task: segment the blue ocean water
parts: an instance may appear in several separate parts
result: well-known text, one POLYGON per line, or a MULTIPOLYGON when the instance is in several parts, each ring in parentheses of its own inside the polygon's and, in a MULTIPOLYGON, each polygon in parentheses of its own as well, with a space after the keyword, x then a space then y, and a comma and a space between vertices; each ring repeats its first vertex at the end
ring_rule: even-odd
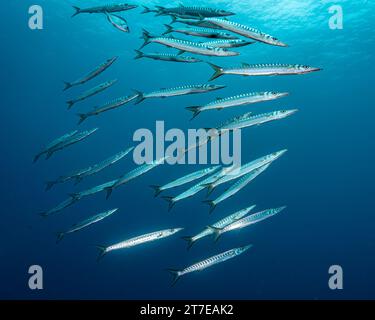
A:
MULTIPOLYGON (((214 82, 228 87, 220 92, 163 99, 148 100, 137 106, 130 105, 87 120, 79 129, 99 128, 98 132, 84 141, 58 153, 49 160, 32 164, 33 157, 44 144, 61 135, 77 128, 78 113, 117 97, 131 93, 131 88, 146 92, 163 87, 205 83, 213 71, 205 64, 182 64, 148 60, 134 60, 134 50, 142 44, 140 37, 142 27, 158 35, 171 18, 140 13, 141 7, 124 13, 132 33, 126 34, 113 28, 103 15, 79 15, 72 19, 72 5, 86 7, 103 1, 24 0, 9 2, 1 20, 2 65, 1 80, 1 196, 2 202, 0 270, 3 277, 0 292, 0 298, 43 299, 88 299, 324 299, 375 298, 375 244, 373 199, 374 163, 374 101, 372 92, 374 39, 373 24, 369 17, 374 15, 375 3, 368 1, 335 1, 291 0, 273 1, 203 0, 198 5, 227 9, 238 14, 230 19, 267 31, 291 45, 287 49, 259 44, 237 49, 241 56, 230 58, 208 58, 211 62, 225 66, 241 63, 296 63, 321 67, 324 71, 295 77, 248 77, 224 76, 214 82), (203 193, 177 204, 172 212, 168 214, 166 201, 154 197, 149 184, 163 184, 201 167, 195 166, 162 166, 115 190, 109 201, 102 192, 86 198, 56 215, 43 220, 38 214, 55 206, 74 191, 80 191, 115 178, 135 167, 130 156, 112 167, 86 179, 75 188, 70 182, 57 186, 49 192, 44 191, 44 181, 100 161, 131 145, 134 131, 140 128, 154 129, 156 120, 164 120, 167 128, 198 128, 216 125, 233 116, 249 111, 260 113, 284 108, 298 108, 299 112, 288 119, 244 130, 242 134, 243 163, 285 147, 289 151, 264 173, 234 197, 224 202, 209 216, 203 193), (288 205, 287 209, 278 216, 240 231, 226 234, 216 245, 210 238, 199 241, 189 252, 180 236, 193 234, 225 216, 251 204, 257 204, 259 209, 288 205), (291 96, 276 101, 202 114, 193 122, 188 122, 190 115, 184 107, 208 102, 218 96, 227 96, 254 91, 289 91, 291 96), (201 272, 185 276, 173 288, 166 268, 178 269, 220 252, 251 243, 255 247, 239 257, 201 272), (126 250, 110 253, 97 264, 95 244, 107 245, 141 234, 171 227, 185 227, 184 231, 173 237, 126 250), (55 233, 91 215, 116 207, 120 210, 107 219, 76 234, 68 235, 59 245, 55 244, 55 233), (73 80, 115 54, 119 60, 99 77, 82 86, 63 93, 63 81, 73 80), (101 82, 116 78, 120 80, 112 88, 75 106, 68 112, 64 101, 101 82), (330 290, 328 286, 328 267, 339 264, 344 270, 344 290, 330 290), (44 9, 44 30, 28 29, 28 8, 35 3, 44 9), (345 25, 342 30, 331 30, 328 24, 331 5, 342 5, 345 25), (44 290, 30 290, 28 268, 36 264, 43 268, 44 290)), ((140 5, 179 5, 178 1, 132 1, 140 5)), ((149 45, 144 52, 174 52, 161 46, 149 45)), ((197 5, 197 1, 183 1, 185 5, 197 5)))

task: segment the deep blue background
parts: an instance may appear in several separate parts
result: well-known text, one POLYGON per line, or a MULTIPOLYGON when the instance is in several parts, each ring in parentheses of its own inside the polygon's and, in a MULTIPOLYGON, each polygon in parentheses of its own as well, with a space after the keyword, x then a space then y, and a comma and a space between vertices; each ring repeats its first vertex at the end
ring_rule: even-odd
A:
MULTIPOLYGON (((254 1, 245 5, 240 1, 199 1, 202 5, 222 7, 239 13, 233 19, 259 28, 290 44, 288 49, 257 44, 241 49, 241 57, 210 59, 215 63, 225 66, 242 62, 255 63, 300 63, 324 68, 322 72, 296 77, 223 77, 215 82, 229 86, 219 93, 147 101, 136 107, 131 105, 87 120, 79 129, 101 128, 87 140, 34 165, 31 160, 41 146, 56 137, 75 128, 78 119, 75 114, 119 96, 129 94, 133 88, 143 91, 188 84, 205 83, 212 71, 206 64, 177 64, 147 60, 133 60, 133 50, 141 45, 140 32, 142 27, 159 34, 170 18, 140 15, 138 9, 125 13, 132 32, 128 35, 115 30, 102 15, 80 15, 71 20, 72 5, 85 5, 102 1, 10 1, 0 22, 1 60, 1 177, 0 270, 2 275, 0 298, 171 298, 220 299, 307 298, 311 299, 374 298, 375 279, 374 232, 374 120, 373 77, 374 23, 367 18, 374 13, 374 3, 363 1, 339 1, 344 9, 344 30, 330 30, 328 24, 330 3, 321 1, 254 1), (87 179, 75 189, 70 182, 45 193, 44 182, 71 171, 97 162, 132 144, 132 133, 140 127, 154 128, 156 120, 165 120, 168 128, 208 127, 247 111, 261 112, 297 107, 301 112, 288 119, 243 131, 243 162, 283 148, 290 151, 239 194, 219 206, 211 217, 202 202, 204 193, 177 204, 173 212, 168 214, 165 201, 154 198, 148 184, 162 184, 194 170, 197 166, 161 167, 115 191, 108 202, 102 193, 85 199, 57 215, 44 220, 36 213, 55 206, 74 190, 79 191, 112 179, 133 168, 132 158, 128 157, 113 167, 87 179), (179 236, 193 234, 224 216, 253 203, 260 209, 284 205, 289 207, 282 214, 250 228, 228 234, 215 246, 210 239, 202 240, 188 252, 179 236), (206 103, 217 97, 257 91, 289 91, 292 95, 279 101, 219 112, 206 112, 190 123, 185 106, 206 103), (202 272, 186 276, 172 289, 166 267, 180 268, 222 251, 252 242, 255 247, 245 255, 202 272), (181 234, 161 241, 110 254, 96 264, 97 251, 91 244, 111 244, 129 237, 161 229, 180 226, 187 228, 181 234), (119 212, 102 222, 77 234, 67 236, 59 245, 55 244, 55 233, 91 215, 118 206, 119 212), (114 54, 121 57, 109 70, 85 86, 62 93, 63 80, 72 80, 114 54), (96 84, 116 77, 120 81, 109 90, 66 111, 65 100, 96 84), (34 32, 27 27, 28 7, 36 3, 42 5, 44 12, 44 30, 34 32), (44 268, 44 290, 32 291, 27 288, 28 266, 38 264, 44 268), (344 268, 344 291, 331 291, 328 287, 328 267, 338 263, 344 268)), ((151 52, 168 50, 160 46, 151 45, 144 50, 151 52)), ((143 1, 148 5, 172 3, 168 1, 143 1)))

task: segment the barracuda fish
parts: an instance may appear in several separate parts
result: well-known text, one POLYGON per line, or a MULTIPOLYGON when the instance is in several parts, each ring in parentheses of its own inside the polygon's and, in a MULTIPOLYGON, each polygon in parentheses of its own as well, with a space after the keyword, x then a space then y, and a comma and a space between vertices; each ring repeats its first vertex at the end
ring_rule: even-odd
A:
POLYGON ((237 129, 240 129, 257 125, 285 118, 297 112, 299 109, 294 109, 290 110, 283 110, 260 114, 253 116, 249 113, 245 113, 244 115, 237 117, 233 118, 217 128, 218 131, 220 132, 237 129))
POLYGON ((89 14, 96 13, 108 13, 119 12, 133 9, 138 7, 139 6, 125 3, 122 3, 118 4, 110 4, 106 5, 87 8, 82 9, 76 6, 72 7, 77 11, 71 16, 73 17, 79 14, 84 13, 91 13, 89 14))
POLYGON ((227 86, 221 85, 216 85, 205 84, 201 85, 193 85, 181 86, 173 88, 165 88, 145 94, 139 91, 134 90, 137 95, 137 100, 134 104, 138 104, 144 100, 150 98, 164 98, 185 95, 192 94, 205 93, 225 88, 227 86))
POLYGON ((56 152, 65 148, 69 146, 77 143, 87 138, 92 135, 92 134, 98 130, 98 127, 93 129, 80 132, 77 133, 68 139, 59 144, 55 147, 52 148, 48 150, 47 154, 46 159, 48 159, 56 152))
POLYGON ((110 186, 106 187, 105 189, 107 193, 106 198, 108 199, 112 193, 113 190, 118 187, 140 176, 144 174, 163 163, 165 159, 166 158, 161 158, 161 159, 154 161, 151 163, 146 163, 142 165, 141 165, 117 179, 115 183, 110 186))
POLYGON ((196 171, 173 181, 162 186, 153 185, 149 186, 155 190, 155 197, 159 195, 162 191, 180 186, 191 182, 201 178, 212 173, 220 168, 220 166, 214 166, 212 167, 206 168, 202 170, 196 171))
POLYGON ((60 176, 56 179, 53 181, 47 181, 45 190, 47 191, 51 189, 54 185, 66 182, 67 181, 74 179, 78 179, 79 176, 88 171, 92 168, 91 167, 87 167, 87 168, 76 170, 69 174, 64 176, 60 176))
POLYGON ((177 17, 175 16, 171 16, 172 20, 171 20, 170 24, 179 23, 197 27, 207 28, 223 30, 222 29, 216 25, 204 20, 188 19, 177 19, 177 17))
POLYGON ((70 196, 71 198, 76 200, 77 201, 83 198, 84 197, 92 195, 100 192, 105 190, 109 187, 116 183, 117 179, 115 179, 110 181, 83 191, 76 193, 71 193, 70 196))
POLYGON ((211 183, 205 184, 208 189, 209 193, 213 191, 216 187, 222 184, 233 180, 241 177, 263 166, 273 162, 282 156, 282 155, 288 151, 286 149, 261 157, 246 164, 240 167, 235 169, 235 172, 229 168, 228 169, 228 173, 211 183))
POLYGON ((171 236, 180 231, 184 229, 182 228, 171 228, 173 229, 168 229, 154 232, 139 236, 126 240, 116 244, 111 245, 107 247, 101 246, 97 246, 97 247, 100 251, 98 258, 99 261, 105 254, 106 254, 111 251, 128 248, 139 245, 145 243, 157 240, 171 236))
MULTIPOLYGON (((252 210, 257 206, 254 205, 238 211, 224 218, 212 225, 214 227, 219 228, 223 228, 228 225, 244 217, 245 216, 252 210)), ((188 242, 188 246, 187 249, 189 250, 195 242, 203 238, 212 234, 213 234, 213 230, 207 227, 202 231, 196 235, 191 237, 183 237, 182 239, 188 242)))
POLYGON ((149 58, 155 60, 167 61, 172 62, 176 62, 193 63, 202 62, 202 60, 194 57, 188 56, 183 56, 174 54, 160 53, 144 53, 138 50, 135 50, 137 56, 133 59, 149 58))
POLYGON ((84 100, 101 92, 105 90, 110 87, 117 82, 116 78, 115 80, 107 81, 103 83, 102 83, 95 87, 87 91, 81 95, 77 98, 72 100, 67 101, 68 106, 68 110, 69 109, 76 103, 84 100))
MULTIPOLYGON (((270 163, 256 169, 245 175, 236 182, 226 189, 225 192, 218 197, 214 200, 210 200, 202 201, 205 203, 209 205, 210 209, 209 213, 212 213, 216 206, 223 201, 233 196, 247 185, 263 172, 270 166, 270 163)), ((213 225, 216 227, 218 226, 213 225)), ((217 227, 220 228, 222 227, 217 227)))
POLYGON ((116 212, 118 209, 117 207, 116 209, 112 209, 98 214, 91 217, 83 221, 73 225, 71 228, 63 232, 58 232, 57 234, 57 238, 56 243, 60 242, 64 237, 67 234, 74 233, 83 229, 93 224, 102 220, 116 212))
POLYGON ((96 116, 104 112, 118 108, 134 100, 138 97, 138 94, 133 94, 135 95, 126 96, 115 99, 107 103, 100 107, 96 107, 91 111, 87 113, 83 114, 84 113, 76 114, 78 115, 80 119, 78 123, 79 125, 89 117, 94 116, 96 116))
POLYGON ((189 198, 193 196, 199 192, 203 190, 208 186, 209 186, 216 181, 223 177, 227 174, 228 170, 227 168, 224 168, 218 172, 211 175, 202 181, 196 184, 187 190, 178 195, 174 197, 164 196, 165 197, 161 197, 166 200, 169 204, 168 212, 169 211, 170 211, 176 203, 177 202, 181 200, 189 198))
POLYGON ((83 77, 75 81, 70 83, 68 82, 63 82, 65 83, 65 87, 63 91, 67 90, 72 87, 74 86, 81 85, 96 77, 110 67, 118 58, 117 56, 113 57, 114 58, 109 59, 95 68, 95 69, 83 77))
POLYGON ((48 154, 50 150, 54 149, 55 148, 71 138, 79 132, 76 130, 73 131, 68 133, 54 140, 48 144, 35 156, 33 161, 34 163, 44 154, 48 154))
POLYGON ((172 286, 177 282, 180 277, 184 275, 189 273, 203 270, 214 265, 228 260, 236 257, 240 255, 252 247, 252 245, 249 245, 241 247, 232 249, 211 257, 202 261, 196 263, 182 270, 167 269, 174 277, 172 284, 172 286))
POLYGON ((181 5, 177 7, 167 8, 160 6, 155 6, 156 9, 150 9, 143 5, 144 11, 141 13, 146 13, 153 12, 158 13, 155 15, 171 15, 176 16, 182 18, 189 18, 202 19, 206 17, 224 17, 234 15, 234 13, 219 9, 215 9, 211 8, 194 6, 187 6, 181 5))
POLYGON ((208 63, 214 70, 215 72, 212 76, 209 81, 213 80, 223 75, 228 75, 255 76, 262 76, 285 75, 295 75, 304 74, 308 73, 323 70, 321 69, 302 65, 292 64, 254 64, 252 65, 244 63, 238 67, 233 67, 225 69, 212 63, 208 63))
POLYGON ((123 32, 128 33, 130 32, 130 29, 127 23, 126 19, 118 15, 112 14, 108 14, 107 12, 105 13, 108 21, 117 29, 123 32))
POLYGON ((70 197, 71 198, 68 198, 59 204, 55 207, 47 211, 43 212, 39 213, 42 217, 46 217, 50 215, 55 214, 70 206, 78 200, 78 199, 70 197))
POLYGON ((241 229, 248 226, 264 220, 273 216, 277 214, 286 208, 286 206, 285 206, 273 209, 269 209, 256 213, 255 213, 232 223, 223 228, 217 228, 213 226, 209 226, 209 228, 213 231, 214 235, 215 242, 219 239, 222 234, 233 230, 241 229))
POLYGON ((192 36, 204 37, 209 38, 228 39, 238 39, 237 37, 232 35, 232 34, 209 28, 190 28, 186 29, 174 28, 172 26, 165 24, 166 30, 163 34, 164 35, 172 33, 179 33, 192 36))
POLYGON ((211 56, 223 56, 221 57, 235 56, 239 55, 239 53, 220 48, 212 47, 207 46, 201 43, 194 42, 185 40, 177 39, 173 37, 157 37, 151 36, 148 31, 144 30, 143 32, 144 44, 140 47, 142 48, 150 43, 157 43, 179 50, 179 54, 182 54, 186 52, 189 52, 202 55, 211 56))
POLYGON ((283 47, 287 47, 288 45, 282 42, 276 38, 268 34, 262 32, 254 28, 249 27, 238 23, 227 20, 214 18, 209 18, 205 20, 224 29, 251 39, 271 45, 283 47))
POLYGON ((223 110, 221 109, 237 106, 241 106, 256 103, 268 101, 278 99, 286 96, 290 93, 282 92, 284 93, 272 92, 253 92, 255 93, 250 93, 238 95, 226 98, 217 98, 217 100, 203 106, 194 106, 186 107, 187 111, 188 110, 194 113, 193 114, 192 120, 202 112, 209 110, 223 110))
POLYGON ((247 41, 242 39, 224 40, 218 40, 206 42, 202 43, 207 46, 222 48, 233 48, 246 46, 252 44, 256 43, 252 41, 247 41))

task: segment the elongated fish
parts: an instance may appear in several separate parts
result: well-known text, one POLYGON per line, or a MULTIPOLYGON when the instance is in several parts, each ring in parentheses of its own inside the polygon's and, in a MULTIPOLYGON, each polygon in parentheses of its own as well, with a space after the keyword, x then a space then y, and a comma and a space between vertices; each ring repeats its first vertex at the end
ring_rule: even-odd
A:
MULTIPOLYGON (((226 174, 210 184, 206 184, 205 186, 208 187, 209 192, 212 192, 214 188, 222 184, 233 180, 241 177, 255 170, 276 160, 282 156, 282 155, 288 151, 286 149, 258 158, 240 167, 235 169, 237 170, 233 172, 229 171, 226 174)), ((230 170, 230 168, 227 169, 230 170)))
POLYGON ((215 241, 217 241, 223 233, 234 230, 241 229, 248 226, 264 220, 269 218, 277 214, 286 208, 286 206, 285 206, 273 209, 268 209, 248 216, 234 222, 222 228, 218 228, 213 226, 209 226, 209 227, 212 231, 214 233, 214 237, 215 241))
POLYGON ((100 107, 96 107, 91 111, 87 113, 82 113, 76 114, 80 117, 78 124, 80 124, 84 121, 89 117, 94 116, 96 116, 104 112, 118 108, 134 100, 138 97, 138 94, 134 94, 132 95, 126 96, 115 99, 107 103, 100 107))
POLYGON ((107 247, 101 246, 97 246, 97 247, 100 251, 98 258, 98 260, 102 258, 103 256, 109 252, 116 250, 128 248, 152 241, 159 240, 163 238, 171 236, 180 231, 184 229, 182 228, 171 228, 173 229, 168 229, 154 232, 135 237, 109 246, 107 247))
POLYGON ((94 128, 94 129, 82 131, 77 133, 73 136, 63 142, 52 148, 48 150, 47 154, 46 159, 48 159, 56 152, 65 148, 69 146, 77 143, 87 138, 92 135, 92 134, 98 130, 98 128, 94 128))
POLYGON ((47 211, 43 212, 40 213, 41 216, 46 217, 57 213, 70 206, 78 200, 78 199, 71 197, 69 198, 68 198, 53 208, 47 211))
POLYGON ((219 9, 205 7, 193 6, 185 6, 181 4, 181 6, 168 8, 160 6, 155 6, 158 11, 157 15, 171 15, 176 16, 182 18, 193 18, 200 19, 208 17, 224 17, 234 15, 234 13, 219 9))
POLYGON ((98 66, 93 70, 86 75, 79 79, 73 82, 65 82, 65 87, 63 91, 64 91, 74 86, 80 85, 85 83, 94 78, 103 72, 107 69, 116 61, 118 57, 117 56, 112 58, 111 58, 104 62, 98 66))
POLYGON ((137 100, 134 104, 138 104, 144 100, 150 98, 164 98, 185 95, 192 94, 205 93, 225 88, 225 85, 216 85, 204 84, 202 85, 192 85, 182 86, 171 88, 165 88, 145 94, 139 91, 135 91, 137 95, 137 100))
POLYGON ((233 196, 247 185, 263 172, 270 166, 270 163, 256 169, 245 175, 236 182, 233 184, 228 188, 218 197, 214 200, 207 200, 203 202, 206 203, 210 206, 210 211, 208 212, 212 213, 216 206, 223 201, 233 196))
POLYGON ((203 106, 192 106, 185 108, 193 113, 193 119, 203 111, 211 110, 215 109, 216 110, 220 110, 231 107, 240 106, 262 102, 278 99, 286 96, 290 93, 282 92, 284 93, 272 92, 255 92, 251 93, 247 93, 226 98, 218 98, 214 101, 203 106))
MULTIPOLYGON (((213 227, 218 228, 223 228, 228 225, 244 217, 245 216, 252 210, 257 206, 253 205, 252 206, 245 208, 234 213, 220 220, 212 225, 213 227)), ((187 241, 188 245, 187 249, 189 250, 195 242, 203 238, 212 234, 213 234, 213 230, 208 227, 206 227, 206 228, 196 235, 195 236, 187 237, 183 237, 184 240, 187 241)))
POLYGON ((135 50, 137 56, 133 59, 149 58, 155 60, 167 61, 172 62, 193 63, 202 62, 202 60, 194 57, 188 56, 184 56, 175 54, 163 53, 146 53, 142 52, 139 50, 135 50))
POLYGON ((209 56, 223 56, 221 57, 236 56, 240 54, 237 52, 229 51, 223 48, 211 47, 205 45, 201 43, 184 40, 173 38, 175 37, 157 37, 151 36, 148 31, 144 30, 143 33, 144 44, 140 47, 142 48, 150 43, 157 43, 179 50, 179 54, 182 54, 186 52, 190 52, 196 54, 204 55, 209 56))
POLYGON ((257 41, 265 43, 271 45, 283 47, 287 47, 288 45, 282 42, 275 37, 260 31, 254 28, 231 21, 222 19, 214 18, 209 18, 205 20, 217 25, 217 26, 232 32, 257 41))
POLYGON ((72 198, 78 200, 82 199, 84 197, 92 195, 100 192, 105 190, 109 187, 116 183, 117 179, 113 179, 115 180, 112 180, 85 190, 80 192, 75 193, 71 193, 70 196, 72 198))
POLYGON ((168 211, 170 211, 177 202, 181 200, 189 198, 193 196, 199 192, 203 190, 208 186, 209 186, 227 174, 227 168, 223 168, 218 172, 216 172, 200 182, 199 182, 185 191, 178 195, 174 197, 167 196, 161 197, 164 199, 169 203, 169 206, 168 211))
POLYGON ((123 32, 128 33, 130 32, 129 26, 128 25, 126 19, 118 15, 112 14, 108 14, 106 11, 106 16, 109 23, 117 29, 123 32))
POLYGON ((109 167, 122 159, 131 152, 134 148, 135 147, 131 147, 127 149, 116 154, 115 155, 108 158, 99 163, 94 165, 87 171, 78 176, 77 182, 80 182, 82 179, 86 177, 97 173, 108 167, 109 167))
POLYGON ((181 270, 170 269, 168 270, 174 277, 172 284, 172 286, 177 282, 180 277, 184 275, 189 273, 203 270, 214 265, 228 260, 236 257, 240 255, 252 247, 252 245, 245 246, 232 249, 211 257, 202 261, 196 263, 188 267, 181 270))
POLYGON ((282 119, 287 117, 297 112, 299 109, 294 109, 290 110, 283 110, 260 114, 252 116, 252 113, 246 113, 241 116, 233 118, 217 128, 218 131, 220 132, 228 130, 240 129, 253 126, 258 125, 265 123, 282 119))
POLYGON ((119 12, 133 9, 138 7, 139 6, 135 5, 124 3, 121 3, 117 4, 108 4, 106 5, 87 8, 82 9, 76 6, 72 7, 76 10, 75 13, 71 16, 73 17, 79 14, 84 13, 91 13, 89 14, 96 13, 108 13, 119 12))
POLYGON ((66 140, 71 139, 71 137, 77 134, 79 132, 76 130, 73 131, 68 133, 63 135, 63 136, 57 138, 51 142, 46 145, 39 153, 35 155, 33 162, 35 163, 43 154, 48 154, 50 150, 54 149, 55 148, 65 142, 66 140))
POLYGON ((132 151, 134 147, 129 148, 120 152, 115 155, 108 158, 97 164, 81 169, 77 170, 69 175, 63 176, 58 177, 56 180, 47 182, 46 190, 51 189, 54 185, 58 183, 62 183, 75 178, 77 184, 84 178, 91 175, 95 174, 110 166, 114 164, 126 156, 130 152, 132 151))
POLYGON ((196 180, 201 178, 209 174, 210 174, 219 169, 220 166, 214 166, 200 170, 194 172, 184 176, 162 186, 152 185, 151 186, 155 191, 155 197, 159 195, 162 191, 180 186, 196 180))
POLYGON ((179 23, 197 27, 207 28, 218 29, 222 30, 222 28, 221 28, 216 25, 205 20, 189 19, 179 19, 175 16, 172 15, 171 17, 172 19, 170 23, 170 24, 179 23))
POLYGON ((67 234, 73 233, 81 230, 93 224, 102 220, 116 212, 118 209, 117 207, 116 209, 112 209, 98 214, 88 218, 83 221, 73 225, 71 228, 65 231, 57 233, 57 238, 56 243, 60 242, 64 237, 67 234))
POLYGON ((183 29, 179 28, 173 28, 172 26, 165 24, 166 30, 163 34, 164 35, 172 33, 180 33, 186 35, 202 37, 210 38, 225 39, 237 39, 237 37, 229 33, 214 29, 208 28, 204 28, 200 27, 183 29))
POLYGON ((252 44, 256 43, 254 42, 241 39, 225 40, 219 40, 204 42, 203 44, 207 46, 213 47, 224 48, 233 48, 246 46, 252 44))
POLYGON ((110 87, 117 82, 116 78, 115 80, 107 81, 103 83, 102 83, 95 87, 85 92, 81 95, 75 99, 74 99, 67 101, 68 106, 68 110, 69 109, 76 103, 84 100, 101 92, 105 90, 110 87))
POLYGON ((129 172, 118 178, 114 184, 105 188, 105 189, 107 193, 106 198, 108 199, 112 193, 113 190, 118 187, 140 176, 144 174, 163 163, 165 159, 166 158, 161 158, 163 159, 156 160, 150 163, 146 163, 142 165, 141 165, 129 172))
POLYGON ((293 64, 252 64, 252 65, 245 63, 238 67, 231 67, 225 69, 219 66, 209 63, 209 64, 215 71, 209 81, 213 80, 223 75, 227 75, 229 74, 233 75, 250 76, 262 76, 285 75, 295 75, 304 74, 321 70, 320 68, 316 68, 303 65, 293 64))

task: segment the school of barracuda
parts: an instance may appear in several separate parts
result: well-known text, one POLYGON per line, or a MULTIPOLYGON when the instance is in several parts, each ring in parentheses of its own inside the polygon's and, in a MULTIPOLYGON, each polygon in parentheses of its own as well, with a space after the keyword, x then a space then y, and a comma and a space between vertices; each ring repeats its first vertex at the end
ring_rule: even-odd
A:
MULTIPOLYGON (((153 35, 145 29, 141 31, 144 42, 139 49, 135 49, 136 55, 134 59, 148 58, 156 61, 187 63, 199 63, 206 62, 214 71, 210 81, 225 75, 256 76, 294 75, 304 74, 321 70, 320 68, 297 64, 276 63, 271 61, 259 64, 251 64, 243 63, 235 67, 223 67, 205 60, 205 57, 224 57, 239 56, 240 52, 231 50, 244 47, 264 44, 277 47, 288 47, 288 44, 269 34, 247 25, 236 22, 235 13, 221 9, 193 6, 180 5, 176 7, 155 6, 153 9, 144 5, 141 14, 155 13, 155 16, 169 17, 173 20, 163 24, 167 30, 161 35, 153 35), (179 51, 177 52, 153 53, 140 50, 151 43, 159 44, 179 51), (171 34, 181 34, 187 38, 176 38, 171 34), (194 55, 183 55, 189 53, 194 55)), ((195 182, 196 183, 173 196, 162 196, 169 204, 169 211, 177 203, 207 189, 207 196, 219 185, 236 180, 214 199, 203 201, 210 206, 210 214, 218 204, 234 196, 268 168, 288 150, 284 149, 258 158, 234 169, 217 165, 189 172, 183 176, 168 180, 159 185, 151 185, 155 192, 155 197, 164 192, 195 182)), ((132 102, 137 105, 145 99, 170 97, 204 93, 224 89, 224 85, 217 84, 181 85, 171 88, 160 88, 148 93, 134 90, 133 94, 111 99, 105 104, 97 107, 86 113, 78 113, 80 124, 89 117, 101 115, 105 112, 122 107, 132 102)), ((264 210, 248 215, 256 206, 252 205, 233 213, 210 225, 194 236, 185 236, 181 238, 188 242, 188 250, 200 239, 212 235, 216 241, 226 232, 241 229, 269 218, 284 210, 285 206, 264 210)), ((115 189, 145 174, 163 163, 166 157, 136 167, 108 181, 80 192, 70 193, 69 197, 53 208, 40 214, 45 217, 56 214, 85 197, 101 192, 107 193, 107 199, 115 189)), ((186 107, 195 117, 203 111, 217 110, 277 99, 287 96, 287 92, 266 92, 247 92, 209 102, 186 107)), ((126 33, 132 32, 124 15, 125 11, 137 9, 138 5, 123 3, 114 3, 101 6, 83 8, 73 7, 75 11, 72 16, 87 14, 104 17, 108 24, 119 31, 126 33)), ((249 112, 228 120, 215 128, 220 136, 224 132, 246 128, 289 117, 298 111, 294 108, 258 114, 249 112)), ((102 171, 123 159, 134 149, 132 145, 100 162, 58 177, 46 183, 46 190, 50 190, 54 185, 73 180, 77 185, 82 179, 102 171)), ((99 259, 109 252, 124 249, 173 236, 184 228, 165 225, 166 229, 145 234, 137 234, 120 239, 118 243, 106 246, 97 246, 99 250, 99 259)), ((172 285, 183 275, 204 269, 239 256, 252 247, 250 243, 209 257, 180 269, 168 269, 174 277, 172 285)), ((96 132, 97 128, 82 131, 74 130, 55 139, 40 150, 34 157, 34 163, 44 154, 47 160, 56 152, 85 140, 96 132)), ((66 82, 63 91, 83 85, 102 74, 120 58, 115 56, 106 60, 75 81, 66 82)), ((57 242, 60 242, 65 235, 78 232, 112 215, 119 209, 109 209, 104 212, 95 214, 63 231, 57 233, 57 242)), ((81 102, 106 91, 117 83, 117 78, 103 82, 66 101, 69 109, 81 102)), ((183 152, 196 147, 194 145, 183 152)), ((202 143, 209 143, 209 139, 202 143)))

